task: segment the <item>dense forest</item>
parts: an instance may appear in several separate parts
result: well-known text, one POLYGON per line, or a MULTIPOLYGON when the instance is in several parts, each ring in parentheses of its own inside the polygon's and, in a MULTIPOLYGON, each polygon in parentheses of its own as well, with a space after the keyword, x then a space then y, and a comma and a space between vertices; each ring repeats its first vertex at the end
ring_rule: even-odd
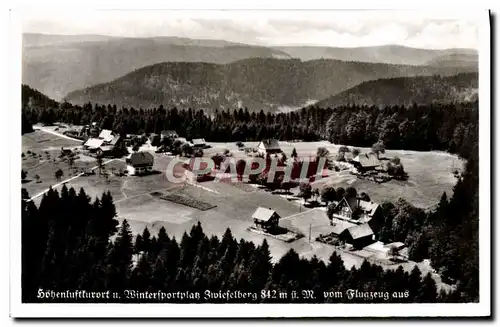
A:
MULTIPOLYGON (((268 246, 266 241, 259 245, 243 240, 236 240, 228 229, 221 239, 205 234, 200 224, 194 225, 189 233, 184 233, 180 241, 169 237, 164 227, 154 237, 146 228, 141 235, 132 236, 126 219, 119 225, 114 204, 109 193, 104 193, 100 199, 91 200, 82 189, 77 193, 74 189, 63 187, 60 194, 53 189, 44 195, 38 208, 30 201, 22 201, 22 293, 24 302, 158 302, 158 299, 132 299, 125 290, 145 291, 182 292, 189 291, 202 293, 201 299, 172 299, 171 302, 349 302, 394 302, 398 303, 417 302, 455 302, 477 300, 472 293, 464 293, 459 291, 437 292, 436 285, 430 274, 423 276, 417 267, 409 273, 400 268, 385 271, 380 267, 366 262, 359 268, 346 269, 340 257, 333 252, 328 263, 314 257, 309 260, 302 258, 292 249, 276 263, 272 263, 268 246), (120 294, 114 298, 46 299, 44 291, 64 292, 68 290, 120 294), (220 300, 202 297, 207 289, 214 293, 232 291, 256 293, 256 298, 220 300), (380 294, 380 298, 346 297, 349 290, 387 292, 387 296, 380 294), (324 292, 342 292, 344 297, 325 298, 324 292), (303 290, 314 291, 314 298, 309 295, 304 298, 303 290), (286 299, 273 296, 282 292, 289 294, 286 299), (300 296, 291 300, 290 295, 294 290, 300 296), (116 233, 114 240, 109 238, 116 233)), ((29 197, 24 190, 24 198, 29 197)))
POLYGON ((451 76, 426 76, 404 77, 381 79, 364 82, 350 89, 318 102, 314 105, 321 107, 334 107, 352 104, 374 106, 409 106, 413 104, 427 105, 435 103, 453 103, 465 101, 476 101, 478 98, 478 73, 462 73, 451 76))
POLYGON ((477 72, 477 67, 447 67, 398 65, 321 59, 309 61, 294 59, 249 58, 224 65, 199 62, 164 62, 140 68, 108 83, 98 84, 69 93, 64 99, 72 103, 82 105, 89 102, 122 106, 150 108, 161 103, 166 107, 199 108, 211 114, 217 109, 247 107, 252 111, 278 111, 281 106, 299 107, 312 100, 321 100, 351 88, 365 81, 386 78, 439 75, 448 76, 468 72, 477 72))
MULTIPOLYGON (((369 147, 379 140, 383 141, 388 149, 427 150, 442 150, 460 154, 465 158, 470 152, 478 131, 478 101, 459 103, 385 107, 381 108, 364 106, 341 106, 333 109, 329 108, 308 107, 297 111, 276 114, 260 112, 251 112, 247 109, 216 111, 210 116, 202 110, 179 110, 175 108, 167 109, 162 105, 154 109, 119 108, 109 105, 86 104, 79 106, 65 102, 58 105, 39 103, 29 104, 30 95, 23 95, 23 119, 33 123, 50 124, 54 122, 64 122, 80 125, 98 122, 102 128, 112 129, 122 134, 159 133, 163 130, 176 130, 188 139, 204 137, 208 142, 249 141, 258 141, 268 138, 311 141, 326 139, 335 143, 369 147)), ((37 92, 23 85, 23 93, 37 92)))

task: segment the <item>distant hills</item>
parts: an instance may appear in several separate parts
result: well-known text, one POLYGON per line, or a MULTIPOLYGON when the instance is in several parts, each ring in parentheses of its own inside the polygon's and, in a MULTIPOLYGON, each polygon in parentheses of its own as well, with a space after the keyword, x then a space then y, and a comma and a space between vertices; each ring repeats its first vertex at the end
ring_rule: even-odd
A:
POLYGON ((263 109, 267 111, 275 111, 281 106, 297 107, 309 102, 326 98, 344 91, 366 81, 384 78, 427 75, 454 75, 461 72, 475 72, 475 68, 394 65, 377 63, 349 62, 334 60, 316 60, 304 62, 296 59, 284 60, 265 58, 253 58, 222 65, 206 63, 162 63, 144 67, 108 83, 104 83, 69 93, 66 97, 67 101, 77 104, 82 104, 89 101, 94 102, 147 108, 161 104, 169 107, 176 106, 180 108, 202 108, 209 112, 214 109, 247 107, 254 112, 263 109))
POLYGON ((317 106, 324 107, 332 107, 351 104, 375 106, 392 105, 403 105, 407 106, 414 103, 419 104, 443 103, 461 101, 474 101, 478 99, 478 73, 462 73, 452 76, 430 76, 404 77, 385 79, 381 79, 364 82, 350 89, 325 99, 316 103, 317 106))
POLYGON ((395 45, 384 45, 382 46, 358 47, 349 48, 302 46, 295 47, 291 46, 277 47, 274 48, 282 51, 294 58, 298 58, 302 60, 329 59, 349 61, 396 64, 407 65, 428 65, 432 63, 438 64, 441 58, 452 57, 456 58, 454 63, 457 67, 463 64, 462 58, 469 64, 475 63, 477 66, 478 58, 477 50, 469 49, 446 49, 442 50, 426 49, 421 49, 395 45))
POLYGON ((124 38, 94 35, 80 35, 76 36, 54 35, 24 34, 23 39, 23 64, 22 82, 29 85, 58 100, 62 99, 69 92, 82 88, 97 84, 111 81, 136 69, 161 62, 204 62, 224 64, 252 57, 267 58, 291 58, 288 54, 276 49, 232 43, 219 40, 195 40, 171 37, 139 38, 124 38))
MULTIPOLYGON (((23 34, 23 65, 22 82, 35 88, 52 98, 59 100, 72 91, 112 81, 140 68, 163 62, 201 62, 215 64, 226 64, 252 58, 283 59, 299 58, 303 61, 309 60, 326 59, 375 63, 414 65, 431 65, 437 67, 465 67, 467 71, 477 71, 477 51, 469 49, 428 50, 390 45, 386 46, 351 48, 317 47, 269 47, 249 45, 219 40, 202 40, 174 37, 128 38, 99 35, 61 35, 23 34)), ((376 78, 393 76, 376 76, 376 78)), ((311 99, 306 99, 304 103, 311 99)))

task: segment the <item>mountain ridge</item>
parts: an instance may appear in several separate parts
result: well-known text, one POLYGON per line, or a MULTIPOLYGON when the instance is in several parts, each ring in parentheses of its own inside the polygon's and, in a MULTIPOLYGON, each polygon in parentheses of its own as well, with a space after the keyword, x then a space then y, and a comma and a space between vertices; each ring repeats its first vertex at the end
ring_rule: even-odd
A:
POLYGON ((373 106, 408 106, 413 104, 422 105, 426 105, 434 103, 444 103, 470 101, 476 101, 478 98, 478 73, 460 73, 452 76, 424 76, 400 77, 367 81, 359 84, 347 90, 317 102, 315 105, 321 107, 330 107, 343 106, 351 104, 373 106))
POLYGON ((247 107, 252 111, 263 109, 267 111, 276 111, 278 107, 285 105, 293 107, 314 99, 324 99, 367 81, 384 78, 426 75, 454 75, 458 73, 475 71, 469 68, 394 65, 375 63, 348 62, 324 59, 304 62, 297 59, 250 58, 223 65, 207 63, 166 62, 143 67, 110 82, 96 85, 68 93, 65 99, 76 104, 82 104, 88 101, 119 106, 148 107, 161 103, 166 106, 174 106, 184 108, 203 108, 208 110, 247 107))
MULTIPOLYGON (((286 52, 278 46, 264 46, 240 43, 222 40, 198 39, 165 36, 147 37, 121 37, 91 34, 77 35, 59 35, 35 33, 25 33, 23 39, 22 83, 31 85, 53 99, 60 100, 70 92, 95 85, 112 81, 136 69, 163 62, 203 62, 223 64, 250 58, 271 58, 290 59, 294 57, 303 60, 309 60, 308 56, 294 55, 292 51, 286 52)), ((424 60, 433 60, 433 56, 424 57, 420 53, 432 52, 433 54, 446 53, 453 50, 428 50, 389 45, 389 46, 348 48, 316 47, 298 47, 314 53, 308 55, 316 59, 355 60, 366 62, 385 62, 411 64, 420 63, 424 60), (344 51, 349 55, 338 55, 330 51, 344 51), (387 48, 389 53, 398 52, 398 54, 385 55, 387 48), (321 51, 327 51, 329 56, 323 56, 321 51), (352 55, 352 50, 360 54, 352 55)), ((461 62, 446 63, 447 66, 460 66, 461 62)), ((457 49, 466 52, 475 52, 470 49, 457 49)))

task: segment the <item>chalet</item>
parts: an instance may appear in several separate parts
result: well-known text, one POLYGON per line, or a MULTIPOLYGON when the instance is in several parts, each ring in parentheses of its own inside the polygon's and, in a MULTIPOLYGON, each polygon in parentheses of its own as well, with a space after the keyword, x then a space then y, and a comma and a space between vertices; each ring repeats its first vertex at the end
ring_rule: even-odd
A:
POLYGON ((103 139, 95 138, 89 138, 83 145, 83 149, 88 150, 90 151, 88 152, 94 152, 103 145, 104 141, 103 139))
POLYGON ((377 169, 381 167, 381 163, 380 161, 374 153, 366 153, 364 154, 360 154, 356 157, 352 159, 352 162, 355 168, 360 172, 364 172, 377 169))
POLYGON ((192 142, 191 142, 194 148, 200 149, 204 149, 206 146, 206 144, 205 139, 201 138, 197 139, 192 139, 192 142))
POLYGON ((371 228, 368 224, 360 224, 362 225, 357 225, 346 229, 339 235, 339 239, 348 244, 351 244, 354 248, 359 249, 369 245, 375 242, 375 236, 371 228))
POLYGON ((276 139, 268 139, 260 142, 257 148, 258 153, 263 154, 261 155, 282 153, 279 143, 276 139))
POLYGON ((256 226, 256 227, 264 229, 270 229, 278 227, 280 217, 278 213, 274 210, 262 207, 258 207, 254 213, 253 212, 252 218, 256 226))
POLYGON ((98 138, 102 139, 106 142, 110 142, 114 137, 112 131, 110 130, 103 129, 99 134, 98 138))
POLYGON ((127 167, 127 171, 128 169, 130 175, 139 175, 144 173, 151 172, 154 162, 154 158, 152 154, 148 152, 136 152, 129 155, 126 159, 127 167))
POLYGON ((344 197, 343 199, 336 204, 333 210, 333 217, 340 219, 346 220, 357 224, 361 224, 369 222, 379 211, 379 206, 376 202, 362 200, 358 197, 348 199, 344 197))

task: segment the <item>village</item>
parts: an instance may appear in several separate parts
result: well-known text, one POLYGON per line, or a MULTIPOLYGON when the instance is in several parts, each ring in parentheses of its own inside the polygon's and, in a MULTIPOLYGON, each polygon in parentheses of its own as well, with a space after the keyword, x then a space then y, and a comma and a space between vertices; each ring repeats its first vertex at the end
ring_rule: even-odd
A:
MULTIPOLYGON (((273 140, 228 144, 207 143, 203 138, 188 140, 172 130, 146 135, 120 135, 110 130, 101 129, 95 124, 79 127, 57 124, 53 126, 34 126, 38 133, 44 133, 59 140, 64 137, 71 145, 51 148, 55 153, 60 152, 61 163, 52 163, 55 168, 64 162, 73 166, 63 182, 61 176, 48 187, 57 187, 63 184, 75 187, 83 187, 96 197, 105 191, 110 191, 117 204, 118 219, 128 219, 134 232, 141 233, 145 226, 153 232, 163 226, 178 237, 196 221, 201 221, 207 230, 220 235, 229 226, 235 235, 260 243, 263 238, 267 239, 276 258, 291 247, 306 257, 315 255, 326 260, 332 249, 342 255, 346 266, 360 265, 365 259, 389 267, 403 264, 414 265, 408 259, 408 249, 403 242, 381 243, 377 234, 382 223, 380 203, 370 199, 365 189, 344 188, 334 196, 329 193, 334 183, 347 180, 347 184, 357 180, 374 188, 382 186, 392 179, 400 183, 408 178, 407 172, 388 174, 388 167, 402 167, 401 161, 382 154, 385 150, 375 153, 369 149, 362 151, 343 146, 337 147, 336 153, 327 149, 328 145, 309 148, 307 152, 301 148, 302 143, 273 140), (268 171, 250 176, 246 182, 242 178, 242 167, 238 167, 242 161, 249 161, 257 157, 266 160, 267 169, 272 158, 278 160, 278 167, 288 166, 292 161, 291 181, 283 183, 283 171, 278 170, 273 180, 266 179, 268 171), (199 174, 193 170, 193 158, 211 158, 217 166, 209 173, 199 174), (174 158, 182 163, 175 167, 174 175, 184 177, 184 182, 178 185, 167 181, 164 172, 174 158), (236 164, 236 177, 230 169, 220 169, 227 157, 233 159, 236 164), (325 166, 318 169, 317 164, 319 157, 325 157, 325 166)), ((47 181, 39 182, 39 178, 24 185, 30 192, 33 201, 38 201, 47 189, 47 181)), ((32 170, 25 168, 29 176, 35 174, 37 168, 32 170)))

